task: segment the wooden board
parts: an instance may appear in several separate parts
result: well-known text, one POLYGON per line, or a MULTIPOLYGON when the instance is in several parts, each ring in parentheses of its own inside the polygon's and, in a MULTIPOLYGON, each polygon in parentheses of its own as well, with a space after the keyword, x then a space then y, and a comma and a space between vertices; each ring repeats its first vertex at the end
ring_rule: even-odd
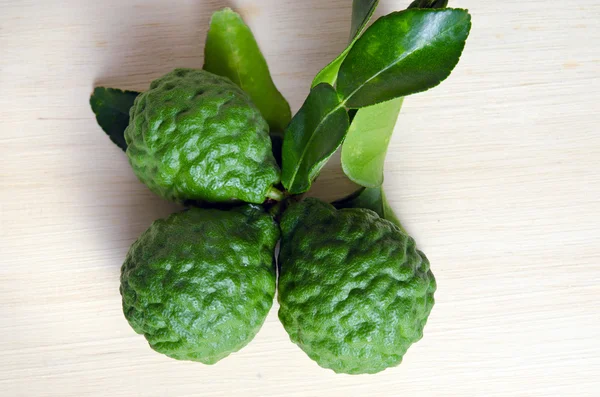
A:
MULTIPOLYGON (((597 308, 600 293, 600 4, 597 0, 565 1, 554 0, 502 1, 452 0, 452 6, 470 8, 474 28, 459 66, 448 80, 432 91, 407 98, 388 156, 385 185, 392 206, 430 259, 440 287, 424 339, 410 349, 402 365, 373 376, 343 376, 320 368, 289 340, 276 316, 276 303, 259 335, 248 347, 214 366, 174 361, 153 352, 123 319, 118 288, 120 266, 130 244, 155 220, 178 208, 155 197, 134 177, 124 154, 101 133, 87 102, 94 85, 144 90, 153 79, 175 67, 202 67, 204 36, 211 13, 227 4, 241 12, 257 36, 278 85, 297 111, 307 94, 312 76, 344 47, 349 28, 350 0, 162 1, 0 0, 0 396, 12 396, 321 396, 598 396, 600 388, 600 316, 597 308)), ((313 193, 331 200, 353 189, 341 173, 337 156, 323 173, 313 193)), ((405 7, 410 1, 382 1, 378 15, 405 7)))

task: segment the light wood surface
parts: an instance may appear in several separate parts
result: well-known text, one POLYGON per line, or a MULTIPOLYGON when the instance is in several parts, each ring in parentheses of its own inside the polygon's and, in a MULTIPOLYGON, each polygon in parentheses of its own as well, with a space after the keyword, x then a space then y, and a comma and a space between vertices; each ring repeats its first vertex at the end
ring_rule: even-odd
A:
MULTIPOLYGON (((0 0, 0 251, 0 396, 12 396, 403 396, 600 396, 600 99, 600 3, 596 0, 564 1, 557 0, 501 1, 451 0, 452 6, 470 8, 474 28, 461 61, 451 77, 436 89, 407 99, 390 147, 385 184, 392 206, 430 259, 439 284, 435 306, 422 340, 410 349, 402 365, 373 376, 343 376, 320 368, 289 340, 277 317, 276 303, 261 331, 248 347, 213 366, 171 360, 150 350, 143 337, 133 333, 122 314, 118 288, 120 265, 132 241, 155 220, 178 208, 153 196, 134 176, 123 153, 108 140, 96 124, 87 99, 96 84, 144 91, 153 79, 175 67, 202 67, 204 36, 211 12, 229 4, 242 13, 256 35, 278 85, 296 111, 307 94, 311 77, 344 47, 349 28, 350 0, 180 1, 0 0)), ((326 167, 313 193, 329 200, 351 190, 335 159, 326 167)), ((378 15, 405 7, 410 1, 382 1, 378 15)))

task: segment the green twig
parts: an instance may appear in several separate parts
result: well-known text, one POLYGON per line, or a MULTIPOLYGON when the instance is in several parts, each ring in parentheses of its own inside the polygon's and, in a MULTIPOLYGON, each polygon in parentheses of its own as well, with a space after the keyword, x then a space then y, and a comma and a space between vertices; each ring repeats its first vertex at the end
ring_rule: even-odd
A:
POLYGON ((274 187, 271 187, 269 191, 267 193, 266 197, 273 200, 277 201, 281 201, 283 200, 285 196, 283 192, 282 192, 278 189, 274 187))

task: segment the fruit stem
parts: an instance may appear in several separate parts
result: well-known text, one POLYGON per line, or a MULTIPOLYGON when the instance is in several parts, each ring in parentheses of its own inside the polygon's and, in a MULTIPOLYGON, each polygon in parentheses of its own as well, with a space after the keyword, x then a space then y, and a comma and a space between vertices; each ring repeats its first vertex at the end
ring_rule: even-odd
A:
POLYGON ((285 196, 283 192, 274 187, 271 187, 266 196, 267 197, 273 200, 277 201, 281 201, 283 200, 285 196))

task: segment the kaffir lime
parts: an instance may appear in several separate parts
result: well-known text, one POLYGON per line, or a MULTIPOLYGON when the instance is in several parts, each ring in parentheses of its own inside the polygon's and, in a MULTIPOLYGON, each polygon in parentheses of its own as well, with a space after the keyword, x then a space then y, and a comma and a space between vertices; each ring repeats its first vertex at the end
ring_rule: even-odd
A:
POLYGON ((279 317, 291 339, 295 343, 320 365, 340 373, 358 374, 363 373, 375 373, 399 364, 410 345, 421 339, 425 323, 434 303, 433 293, 437 287, 426 256, 416 248, 415 241, 390 222, 379 217, 375 212, 365 209, 347 209, 337 210, 332 206, 315 199, 307 199, 290 207, 284 214, 281 222, 282 238, 279 259, 280 273, 278 291, 279 317))
POLYGON ((240 349, 251 341, 260 328, 272 304, 275 291, 274 247, 279 237, 279 229, 271 217, 257 206, 246 205, 230 211, 202 209, 193 209, 171 215, 168 219, 155 221, 131 247, 121 270, 121 291, 124 314, 134 330, 144 335, 153 349, 175 359, 199 361, 210 365, 240 349))
POLYGON ((182 202, 188 200, 215 202, 245 201, 251 203, 262 203, 275 183, 279 183, 280 171, 273 156, 267 123, 251 101, 248 95, 228 79, 202 70, 186 69, 177 69, 152 82, 149 90, 139 95, 130 111, 130 121, 125 133, 129 161, 137 177, 159 196, 170 200, 182 202))

